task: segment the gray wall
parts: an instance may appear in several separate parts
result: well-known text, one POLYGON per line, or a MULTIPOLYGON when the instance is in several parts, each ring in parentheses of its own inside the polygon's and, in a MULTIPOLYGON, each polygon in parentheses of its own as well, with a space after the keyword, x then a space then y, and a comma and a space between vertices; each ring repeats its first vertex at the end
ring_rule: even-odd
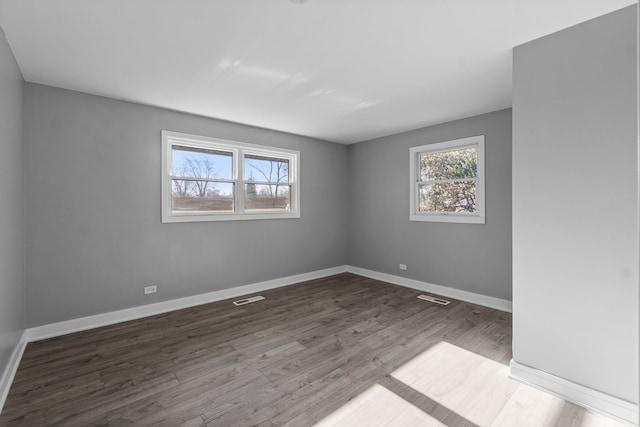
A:
POLYGON ((26 203, 27 209, 27 278, 28 324, 33 326, 207 292, 342 265, 347 262, 347 148, 341 145, 39 85, 28 83, 25 90, 26 203), (160 208, 160 133, 163 129, 299 150, 301 154, 301 219, 292 219, 162 224, 160 208), (143 297, 143 286, 158 284, 158 294, 143 297))
POLYGON ((24 277, 23 172, 22 126, 23 104, 23 79, 3 33, 0 30, 0 183, 0 253, 0 377, 25 327, 25 282, 24 277))
POLYGON ((349 264, 355 266, 503 299, 511 300, 511 109, 491 113, 360 143, 349 146, 350 194, 349 227, 349 264), (481 134, 485 135, 486 167, 486 224, 463 224, 409 221, 409 151, 410 147, 456 139, 481 134), (398 270, 399 263, 407 264, 408 271, 398 270))
POLYGON ((514 48, 513 138, 513 177, 514 361, 634 403, 638 403, 638 220, 637 59, 636 6, 632 6, 514 48))

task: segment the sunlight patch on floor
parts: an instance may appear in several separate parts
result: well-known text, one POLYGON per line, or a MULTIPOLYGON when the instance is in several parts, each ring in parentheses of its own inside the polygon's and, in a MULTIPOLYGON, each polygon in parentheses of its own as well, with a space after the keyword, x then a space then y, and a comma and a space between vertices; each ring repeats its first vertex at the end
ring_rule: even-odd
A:
POLYGON ((483 427, 612 427, 625 425, 612 419, 586 410, 547 393, 509 378, 507 366, 446 342, 440 342, 392 372, 386 387, 377 383, 322 420, 317 426, 394 426, 441 426, 462 424, 483 427))
POLYGON ((353 427, 390 426, 399 427, 422 426, 444 426, 444 425, 388 389, 380 385, 375 384, 321 421, 315 426, 324 427, 334 426, 345 427, 353 427))
POLYGON ((444 406, 478 426, 490 425, 497 416, 510 396, 520 384, 508 378, 508 367, 499 363, 445 342, 440 342, 416 357, 390 375, 427 397, 444 406))

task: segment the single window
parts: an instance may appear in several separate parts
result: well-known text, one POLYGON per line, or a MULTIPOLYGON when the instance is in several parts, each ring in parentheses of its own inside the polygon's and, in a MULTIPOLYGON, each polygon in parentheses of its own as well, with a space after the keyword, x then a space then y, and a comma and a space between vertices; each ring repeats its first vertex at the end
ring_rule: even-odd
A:
POLYGON ((288 218, 299 218, 299 152, 295 151, 198 136, 166 131, 162 131, 162 222, 180 222, 288 218))
POLYGON ((410 221, 421 221, 475 223, 485 224, 484 191, 484 135, 410 148, 410 157, 411 192, 410 199, 410 221))

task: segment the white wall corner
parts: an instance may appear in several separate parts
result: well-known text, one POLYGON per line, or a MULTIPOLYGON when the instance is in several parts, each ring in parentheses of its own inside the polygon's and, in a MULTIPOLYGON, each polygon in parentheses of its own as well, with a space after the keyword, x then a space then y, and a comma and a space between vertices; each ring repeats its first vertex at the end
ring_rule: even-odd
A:
POLYGON ((552 394, 572 403, 627 423, 638 426, 639 418, 638 405, 584 386, 564 379, 534 368, 519 363, 511 359, 509 376, 514 379, 552 394))
POLYGON ((507 300, 497 298, 430 283, 388 274, 353 266, 348 266, 348 271, 352 273, 378 280, 414 289, 468 302, 499 310, 507 312, 512 312, 512 302, 507 300))
POLYGON ((21 359, 27 344, 27 334, 25 330, 22 335, 18 343, 15 347, 12 353, 8 363, 0 379, 0 413, 1 413, 10 390, 11 385, 16 374, 21 359))

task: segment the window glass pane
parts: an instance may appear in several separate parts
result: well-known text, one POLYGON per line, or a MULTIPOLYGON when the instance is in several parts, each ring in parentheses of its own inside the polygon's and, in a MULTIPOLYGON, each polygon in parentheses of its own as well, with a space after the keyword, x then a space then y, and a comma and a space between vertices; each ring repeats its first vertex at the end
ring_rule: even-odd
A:
POLYGON ((476 192, 476 186, 475 181, 462 181, 458 182, 448 182, 429 184, 421 184, 418 189, 419 195, 419 212, 475 212, 476 208, 475 198, 476 192))
POLYGON ((244 155, 244 180, 247 181, 285 183, 289 183, 289 160, 285 159, 267 157, 252 155, 244 155))
POLYGON ((232 183, 225 183, 202 181, 173 179, 172 182, 172 208, 173 212, 234 212, 234 196, 232 183))
POLYGON ((476 148, 472 147, 456 150, 439 152, 423 153, 419 154, 419 181, 445 180, 450 179, 473 178, 477 177, 477 168, 478 156, 476 148))
POLYGON ((245 186, 245 211, 290 211, 290 198, 291 186, 286 184, 284 185, 266 185, 247 183, 245 186))
POLYGON ((172 170, 171 174, 174 176, 216 179, 232 179, 233 173, 233 157, 232 153, 223 151, 202 149, 184 146, 174 145, 172 148, 172 170))

